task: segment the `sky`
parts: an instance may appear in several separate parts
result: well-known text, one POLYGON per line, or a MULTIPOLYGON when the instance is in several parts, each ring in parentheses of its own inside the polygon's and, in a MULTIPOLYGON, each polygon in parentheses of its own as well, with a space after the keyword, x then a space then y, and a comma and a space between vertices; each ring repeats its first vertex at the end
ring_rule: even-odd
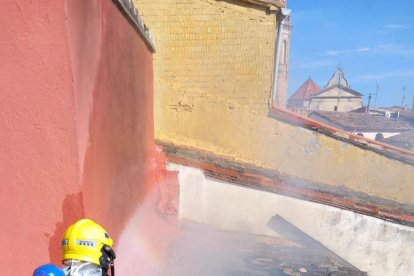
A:
POLYGON ((364 94, 364 105, 368 103, 368 96, 377 92, 377 96, 372 95, 371 105, 379 107, 401 106, 403 102, 403 95, 405 94, 404 104, 411 108, 413 104, 414 86, 414 0, 288 0, 288 8, 292 10, 292 27, 290 57, 288 97, 289 97, 310 77, 323 89, 338 67, 342 67, 346 78, 352 89, 364 94))

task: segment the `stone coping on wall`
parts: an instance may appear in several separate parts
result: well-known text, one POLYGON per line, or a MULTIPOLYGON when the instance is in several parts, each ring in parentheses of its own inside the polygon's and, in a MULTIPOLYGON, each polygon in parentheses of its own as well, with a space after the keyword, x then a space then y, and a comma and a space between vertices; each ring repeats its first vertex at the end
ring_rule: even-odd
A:
POLYGON ((155 51, 155 43, 152 34, 148 28, 144 23, 139 14, 137 9, 134 4, 132 0, 111 0, 116 3, 127 17, 136 30, 142 35, 151 51, 154 53, 155 51))
MULTIPOLYGON (((280 8, 285 8, 286 6, 286 0, 234 0, 237 1, 244 2, 248 3, 265 7, 269 8, 271 10, 276 10, 280 8)), ((218 1, 227 1, 225 0, 215 0, 218 1)))
POLYGON ((170 144, 161 144, 169 162, 202 169, 206 175, 217 179, 258 190, 262 190, 335 207, 374 217, 396 223, 414 227, 414 205, 406 204, 357 191, 349 189, 343 186, 339 187, 321 183, 317 183, 291 176, 282 174, 276 171, 237 161, 229 157, 219 155, 198 149, 170 144))
MULTIPOLYGON (((238 1, 246 2, 258 5, 267 7, 272 9, 272 8, 276 7, 277 8, 282 8, 286 7, 286 0, 240 0, 238 1)), ((219 1, 221 0, 217 0, 219 1)))

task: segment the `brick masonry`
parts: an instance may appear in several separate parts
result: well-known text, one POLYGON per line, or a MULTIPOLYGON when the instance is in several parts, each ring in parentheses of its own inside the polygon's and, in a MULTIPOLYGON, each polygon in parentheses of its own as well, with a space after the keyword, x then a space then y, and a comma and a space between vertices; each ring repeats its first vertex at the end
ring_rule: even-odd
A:
POLYGON ((157 47, 154 64, 156 80, 155 85, 156 97, 167 97, 167 93, 172 97, 168 102, 179 101, 180 94, 184 92, 191 95, 211 94, 258 111, 268 112, 272 86, 274 43, 276 28, 276 16, 263 7, 238 1, 192 0, 171 1, 167 0, 134 0, 141 16, 154 34, 157 47))

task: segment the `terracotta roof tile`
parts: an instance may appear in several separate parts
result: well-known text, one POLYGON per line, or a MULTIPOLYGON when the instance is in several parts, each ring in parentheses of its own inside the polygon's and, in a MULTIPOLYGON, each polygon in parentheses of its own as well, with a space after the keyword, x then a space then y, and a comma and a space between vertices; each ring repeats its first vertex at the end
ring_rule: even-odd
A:
POLYGON ((311 97, 312 96, 316 94, 321 90, 319 86, 310 78, 290 97, 289 101, 301 101, 310 99, 311 97))

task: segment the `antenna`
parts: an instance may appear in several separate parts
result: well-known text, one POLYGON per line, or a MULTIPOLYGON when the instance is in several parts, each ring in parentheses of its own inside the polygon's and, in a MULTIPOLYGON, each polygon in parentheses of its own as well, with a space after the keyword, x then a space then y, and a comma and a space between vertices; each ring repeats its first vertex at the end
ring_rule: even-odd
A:
POLYGON ((369 110, 370 104, 369 103, 370 103, 372 95, 373 96, 375 96, 374 101, 373 108, 376 108, 376 101, 379 88, 377 80, 375 80, 376 84, 376 88, 375 93, 370 93, 369 95, 368 104, 368 112, 369 114, 369 110))
POLYGON ((339 87, 337 99, 337 103, 336 110, 334 111, 339 111, 340 95, 340 94, 342 90, 342 84, 339 80, 339 87))

